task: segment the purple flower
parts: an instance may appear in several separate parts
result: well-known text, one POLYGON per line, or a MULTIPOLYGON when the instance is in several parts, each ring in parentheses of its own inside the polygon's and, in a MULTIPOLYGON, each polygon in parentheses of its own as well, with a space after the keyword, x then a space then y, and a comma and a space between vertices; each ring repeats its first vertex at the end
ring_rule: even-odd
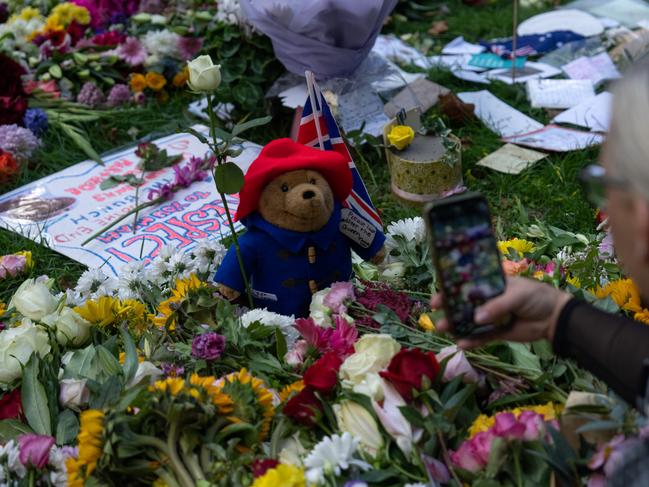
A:
POLYGON ((164 200, 170 199, 174 192, 174 188, 172 184, 168 183, 154 189, 150 189, 147 197, 149 200, 153 200, 157 198, 161 198, 164 200))
POLYGON ((9 12, 8 7, 6 3, 0 3, 0 24, 4 23, 8 20, 9 16, 9 12))
POLYGON ((131 93, 129 87, 125 84, 115 84, 111 89, 107 98, 107 104, 109 107, 113 107, 125 104, 131 101, 131 93))
POLYGON ((614 249, 614 245, 612 233, 608 230, 604 238, 599 245, 598 249, 599 251, 599 257, 601 260, 605 260, 609 259, 613 257, 615 252, 614 249))
POLYGON ((432 457, 422 454, 421 457, 425 467, 431 478, 443 484, 450 482, 451 477, 449 471, 444 463, 432 457))
POLYGON ((194 337, 192 344, 192 357, 199 359, 203 359, 209 361, 217 360, 222 354, 225 349, 226 342, 225 337, 214 332, 208 332, 194 337))
POLYGON ((118 57, 131 66, 137 66, 143 64, 146 59, 148 54, 147 51, 137 38, 133 37, 128 37, 124 42, 124 43, 117 48, 116 53, 118 57))
POLYGON ((55 438, 49 436, 33 434, 27 434, 18 436, 19 450, 19 459, 22 464, 26 466, 32 466, 38 469, 43 469, 49 461, 50 450, 55 443, 55 438))
POLYGON ((332 310, 333 313, 338 314, 346 313, 347 309, 345 305, 345 301, 354 299, 355 297, 353 284, 350 282, 336 282, 331 285, 331 291, 323 298, 323 304, 332 310))
POLYGON ((163 373, 166 377, 180 377, 184 375, 185 371, 183 365, 177 365, 173 363, 162 363, 161 366, 163 373))
POLYGON ((0 278, 4 279, 9 276, 14 277, 24 271, 26 263, 26 257, 23 255, 11 254, 0 257, 0 278))
POLYGON ((36 135, 40 137, 46 133, 48 128, 48 117, 45 111, 39 108, 27 109, 24 118, 24 125, 36 135))
POLYGON ((41 142, 31 130, 19 126, 15 124, 9 125, 0 125, 0 149, 13 155, 19 161, 29 159, 35 150, 39 147, 41 142))
POLYGON ((202 39, 194 37, 180 37, 178 44, 178 49, 180 56, 181 60, 185 60, 185 61, 193 59, 200 50, 202 46, 202 39))
MULTIPOLYGON (((413 302, 405 293, 393 290, 386 283, 368 282, 364 282, 366 289, 358 296, 357 301, 366 308, 371 311, 375 311, 379 305, 383 305, 394 311, 402 322, 406 323, 411 313, 413 306, 413 302)), ((357 320, 357 324, 374 327, 378 327, 378 324, 368 315, 357 320)))
POLYGON ((468 361, 463 351, 458 349, 456 345, 452 345, 444 348, 435 356, 440 363, 448 358, 445 366, 443 380, 448 383, 458 376, 463 376, 463 381, 466 383, 477 383, 479 380, 479 375, 477 372, 468 361))
POLYGON ((189 161, 187 165, 181 167, 179 164, 174 165, 173 168, 175 175, 174 185, 177 187, 182 187, 186 188, 196 181, 203 180, 207 175, 207 173, 201 169, 204 162, 204 159, 196 157, 192 157, 189 161))
POLYGON ((76 98, 78 103, 92 107, 97 107, 104 103, 105 99, 104 95, 100 88, 93 82, 85 82, 76 98))

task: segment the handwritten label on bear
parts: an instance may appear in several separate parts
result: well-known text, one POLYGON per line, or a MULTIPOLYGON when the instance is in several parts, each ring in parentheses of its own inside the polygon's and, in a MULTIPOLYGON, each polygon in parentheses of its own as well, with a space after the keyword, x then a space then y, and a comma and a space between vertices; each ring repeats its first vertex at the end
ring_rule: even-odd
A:
POLYGON ((377 230, 375 226, 361 217, 352 210, 347 208, 343 208, 341 214, 340 231, 349 238, 358 244, 363 248, 369 248, 373 241, 377 230))

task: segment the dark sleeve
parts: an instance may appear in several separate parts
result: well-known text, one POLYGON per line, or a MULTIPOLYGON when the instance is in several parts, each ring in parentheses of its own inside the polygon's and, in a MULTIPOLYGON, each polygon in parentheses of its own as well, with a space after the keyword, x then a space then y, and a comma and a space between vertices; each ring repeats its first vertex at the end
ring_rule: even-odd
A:
MULTIPOLYGON (((245 285, 234 245, 231 245, 217 270, 214 281, 229 287, 241 293, 245 292, 245 285)), ((256 244, 253 232, 247 232, 238 238, 244 269, 248 280, 254 272, 256 264, 256 244)))
POLYGON ((647 380, 644 363, 649 354, 649 326, 621 316, 607 313, 587 303, 574 299, 566 304, 559 317, 553 343, 555 351, 562 356, 575 359, 578 363, 598 377, 632 406, 645 395, 647 380))

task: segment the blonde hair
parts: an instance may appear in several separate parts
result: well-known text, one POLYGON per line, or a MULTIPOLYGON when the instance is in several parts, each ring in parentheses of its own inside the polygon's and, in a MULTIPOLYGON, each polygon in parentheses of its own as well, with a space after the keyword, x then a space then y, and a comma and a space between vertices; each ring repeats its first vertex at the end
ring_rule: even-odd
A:
POLYGON ((649 199, 649 64, 644 63, 627 72, 622 80, 617 82, 613 91, 613 100, 612 115, 609 134, 606 141, 606 153, 612 158, 616 176, 620 177, 629 182, 632 189, 649 199))

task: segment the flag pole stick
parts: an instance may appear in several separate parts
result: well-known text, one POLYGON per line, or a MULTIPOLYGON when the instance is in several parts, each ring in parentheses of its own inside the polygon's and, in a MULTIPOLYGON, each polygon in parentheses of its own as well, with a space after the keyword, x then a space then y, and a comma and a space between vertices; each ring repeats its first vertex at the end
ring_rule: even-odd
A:
POLYGON ((318 104, 316 103, 316 99, 314 91, 314 84, 315 82, 313 73, 310 71, 306 71, 305 74, 308 94, 311 104, 313 117, 318 138, 318 143, 320 150, 325 150, 324 143, 324 139, 321 132, 320 122, 320 118, 317 114, 318 110, 318 104))
POLYGON ((517 41, 518 33, 517 35, 518 19, 518 0, 513 0, 513 24, 512 47, 512 84, 516 83, 515 82, 516 76, 516 63, 517 57, 516 53, 517 49, 517 41))

